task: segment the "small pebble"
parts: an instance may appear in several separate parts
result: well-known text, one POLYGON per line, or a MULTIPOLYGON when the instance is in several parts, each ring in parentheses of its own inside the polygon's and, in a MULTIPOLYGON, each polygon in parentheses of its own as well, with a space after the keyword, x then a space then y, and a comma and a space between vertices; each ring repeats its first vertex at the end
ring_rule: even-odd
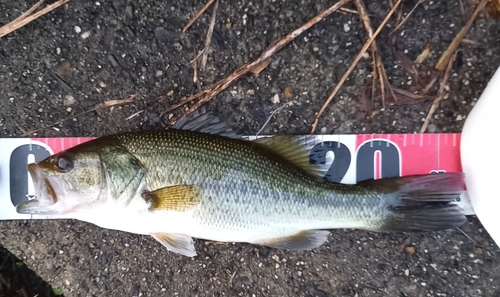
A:
POLYGON ((63 100, 63 105, 65 106, 69 106, 74 104, 75 102, 75 100, 73 96, 71 95, 66 95, 63 100))
POLYGON ((327 130, 326 126, 325 128, 324 126, 322 129, 321 127, 321 132, 322 134, 326 134, 327 130))
POLYGON ((284 91, 284 96, 289 99, 293 97, 293 92, 291 88, 290 87, 286 87, 284 91))
POLYGON ((75 26, 74 29, 76 33, 80 33, 82 30, 79 26, 75 26))
POLYGON ((276 94, 271 98, 271 102, 275 104, 276 104, 280 103, 280 99, 278 94, 276 94))
POLYGON ((86 31, 88 32, 84 32, 81 36, 82 39, 88 39, 86 38, 90 37, 90 32, 86 31))
POLYGON ((428 130, 428 132, 433 133, 435 133, 437 129, 436 125, 434 124, 429 124, 427 128, 428 130))

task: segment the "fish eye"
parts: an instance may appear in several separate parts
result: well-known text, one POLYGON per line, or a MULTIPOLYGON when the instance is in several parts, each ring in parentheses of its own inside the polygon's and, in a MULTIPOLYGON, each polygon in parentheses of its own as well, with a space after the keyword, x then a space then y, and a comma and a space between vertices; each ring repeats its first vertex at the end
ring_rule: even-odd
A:
POLYGON ((58 168, 59 169, 65 172, 66 172, 70 171, 73 167, 73 163, 71 159, 68 157, 62 156, 64 157, 60 157, 57 161, 57 164, 56 164, 58 168))

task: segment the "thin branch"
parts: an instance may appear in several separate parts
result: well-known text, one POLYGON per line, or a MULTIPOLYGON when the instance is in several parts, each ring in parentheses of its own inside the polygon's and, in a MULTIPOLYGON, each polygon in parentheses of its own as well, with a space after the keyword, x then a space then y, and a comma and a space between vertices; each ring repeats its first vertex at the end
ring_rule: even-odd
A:
POLYGON ((206 38, 205 43, 205 49, 203 53, 201 65, 201 69, 203 70, 205 69, 208 56, 210 49, 211 42, 215 24, 217 11, 219 2, 220 1, 216 0, 213 10, 209 27, 208 29, 206 38))
POLYGON ((441 71, 443 71, 448 63, 451 57, 456 51, 458 47, 475 20, 480 11, 484 9, 489 0, 482 0, 476 8, 474 12, 466 24, 459 32, 455 37, 446 50, 442 55, 436 65, 435 68, 441 71))
POLYGON ((389 35, 390 36, 397 32, 401 27, 407 20, 418 6, 426 0, 419 0, 408 14, 395 28, 389 35))
POLYGON ((109 100, 97 105, 93 108, 89 110, 79 113, 75 115, 69 116, 51 124, 43 126, 43 127, 33 130, 25 132, 23 132, 22 136, 28 136, 41 131, 48 128, 61 124, 66 121, 71 119, 76 118, 91 112, 97 111, 114 106, 117 106, 129 104, 133 102, 136 96, 137 95, 131 95, 131 96, 125 99, 113 100, 109 100))
POLYGON ((273 116, 284 108, 288 106, 292 105, 297 102, 295 101, 291 101, 284 104, 280 107, 273 111, 264 124, 261 128, 257 133, 256 135, 258 136, 261 133, 272 118, 273 116))
MULTIPOLYGON (((12 22, 0 28, 0 38, 24 26, 34 20, 47 13, 68 2, 70 0, 60 0, 52 4, 37 12, 27 16, 27 12, 20 16, 24 16, 21 20, 18 16, 18 18, 12 22)), ((37 7, 35 9, 31 8, 28 12, 34 11, 41 3, 40 2, 34 5, 37 7)))
POLYGON ((210 6, 215 0, 209 0, 209 1, 195 16, 195 17, 190 20, 187 25, 183 28, 182 32, 184 32, 200 17, 210 6))
MULTIPOLYGON (((378 79, 379 80, 383 106, 385 107, 385 95, 386 83, 387 87, 391 92, 395 101, 397 100, 388 82, 387 75, 380 56, 377 45, 375 39, 371 45, 373 65, 374 80, 378 79)), ((363 0, 355 0, 355 3, 359 12, 361 20, 362 20, 366 30, 367 30, 369 39, 373 36, 373 28, 370 20, 363 0)), ((375 91, 375 83, 372 86, 372 101, 375 91)))
POLYGON ((304 32, 330 14, 336 11, 350 0, 339 0, 338 2, 326 10, 319 14, 297 29, 293 31, 277 42, 273 42, 258 58, 242 66, 227 77, 206 90, 203 91, 187 99, 181 104, 176 104, 177 107, 181 106, 190 101, 194 100, 194 96, 198 97, 203 96, 200 100, 188 109, 187 114, 189 114, 196 110, 203 104, 207 102, 229 86, 235 81, 252 70, 257 65, 270 57, 304 32))
MULTIPOLYGON (((10 23, 15 23, 19 22, 23 19, 25 18, 36 10, 44 1, 45 0, 41 0, 35 4, 28 10, 22 14, 17 18, 10 23)), ((6 27, 8 25, 7 23, 6 27)))
POLYGON ((449 77, 452 68, 453 62, 456 56, 456 51, 449 61, 447 68, 440 85, 437 96, 432 105, 430 109, 422 127, 420 131, 420 133, 424 133, 426 130, 432 118, 432 116, 439 105, 439 102, 443 99, 445 94, 444 92, 445 86, 449 77))
POLYGON ((315 131, 320 117, 330 102, 336 94, 347 78, 353 70, 359 61, 362 57, 362 56, 370 46, 380 32, 388 21, 397 8, 400 4, 402 0, 398 0, 398 2, 394 5, 390 11, 371 38, 367 41, 356 58, 355 59, 347 71, 341 79, 331 94, 323 105, 319 112, 318 112, 316 116, 315 121, 312 126, 311 134, 313 134, 315 131))

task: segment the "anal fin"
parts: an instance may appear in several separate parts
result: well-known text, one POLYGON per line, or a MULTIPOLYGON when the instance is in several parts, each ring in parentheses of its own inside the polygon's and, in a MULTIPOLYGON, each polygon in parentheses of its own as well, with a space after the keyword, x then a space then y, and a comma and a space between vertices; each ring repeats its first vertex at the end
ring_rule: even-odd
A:
POLYGON ((161 233, 153 233, 152 236, 154 238, 158 241, 170 251, 189 257, 193 257, 197 255, 193 240, 191 236, 183 234, 161 233))
POLYGON ((275 248, 279 248, 297 251, 310 250, 319 247, 327 241, 328 236, 330 232, 322 230, 304 230, 306 231, 301 231, 293 235, 285 237, 271 239, 259 242, 258 244, 267 246, 275 248))

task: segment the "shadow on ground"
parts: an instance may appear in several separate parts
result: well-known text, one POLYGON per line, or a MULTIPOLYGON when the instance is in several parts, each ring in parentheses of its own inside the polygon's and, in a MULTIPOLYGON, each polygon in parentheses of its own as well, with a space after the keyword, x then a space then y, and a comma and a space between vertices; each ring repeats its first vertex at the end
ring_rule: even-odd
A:
POLYGON ((0 297, 19 297, 34 296, 41 297, 64 296, 59 288, 52 288, 49 284, 39 277, 36 273, 26 266, 26 264, 16 257, 1 245, 0 246, 0 297))

